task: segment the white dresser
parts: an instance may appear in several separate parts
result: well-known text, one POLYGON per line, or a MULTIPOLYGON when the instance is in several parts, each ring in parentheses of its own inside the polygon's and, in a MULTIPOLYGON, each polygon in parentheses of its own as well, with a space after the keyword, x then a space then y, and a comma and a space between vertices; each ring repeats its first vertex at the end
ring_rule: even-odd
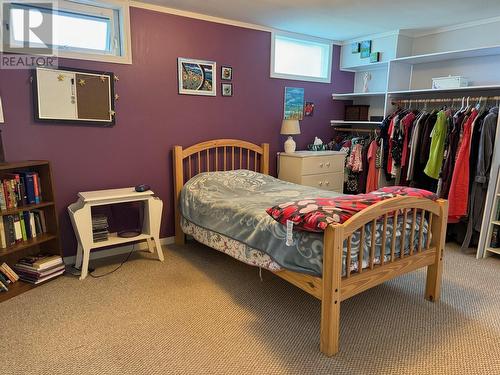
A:
POLYGON ((336 151, 298 151, 292 154, 279 153, 278 176, 279 179, 303 185, 334 191, 341 193, 343 192, 344 176, 344 169, 345 153, 336 151))

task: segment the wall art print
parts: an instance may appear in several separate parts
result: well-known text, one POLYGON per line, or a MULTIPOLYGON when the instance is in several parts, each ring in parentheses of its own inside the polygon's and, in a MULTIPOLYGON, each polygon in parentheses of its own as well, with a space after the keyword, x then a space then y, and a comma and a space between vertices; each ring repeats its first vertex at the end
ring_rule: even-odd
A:
POLYGON ((178 86, 179 94, 197 95, 212 96, 216 96, 216 62, 184 58, 178 58, 178 86))

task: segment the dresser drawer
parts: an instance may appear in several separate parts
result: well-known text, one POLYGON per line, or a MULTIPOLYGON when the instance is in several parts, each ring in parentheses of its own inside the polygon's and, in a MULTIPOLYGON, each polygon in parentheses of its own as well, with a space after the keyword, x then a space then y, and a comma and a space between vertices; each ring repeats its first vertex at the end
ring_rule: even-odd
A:
POLYGON ((335 191, 341 193, 343 192, 343 188, 344 178, 343 171, 338 173, 328 173, 312 175, 302 176, 300 184, 304 185, 309 186, 321 189, 335 191))
POLYGON ((342 153, 341 155, 325 156, 311 157, 303 158, 302 165, 302 169, 301 174, 305 176, 306 175, 312 175, 322 173, 335 173, 343 171, 344 163, 344 156, 342 153))

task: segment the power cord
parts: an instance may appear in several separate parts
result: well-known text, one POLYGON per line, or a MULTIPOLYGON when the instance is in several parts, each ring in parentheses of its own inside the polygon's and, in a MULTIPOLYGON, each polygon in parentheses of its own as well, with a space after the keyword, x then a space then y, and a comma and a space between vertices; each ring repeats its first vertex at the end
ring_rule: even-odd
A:
POLYGON ((113 273, 122 267, 129 259, 131 255, 135 250, 135 244, 132 245, 132 250, 131 250, 123 261, 114 269, 113 270, 100 275, 95 275, 91 272, 89 272, 89 275, 94 278, 100 278, 109 275, 113 273))

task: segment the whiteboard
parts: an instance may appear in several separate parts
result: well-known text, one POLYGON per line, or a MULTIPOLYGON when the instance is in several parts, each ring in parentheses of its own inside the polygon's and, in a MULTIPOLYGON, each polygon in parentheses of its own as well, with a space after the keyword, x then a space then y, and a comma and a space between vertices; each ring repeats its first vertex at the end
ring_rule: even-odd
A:
POLYGON ((51 119, 74 120, 78 119, 77 111, 75 77, 75 73, 66 71, 53 70, 38 68, 37 71, 38 99, 39 119, 51 119))

